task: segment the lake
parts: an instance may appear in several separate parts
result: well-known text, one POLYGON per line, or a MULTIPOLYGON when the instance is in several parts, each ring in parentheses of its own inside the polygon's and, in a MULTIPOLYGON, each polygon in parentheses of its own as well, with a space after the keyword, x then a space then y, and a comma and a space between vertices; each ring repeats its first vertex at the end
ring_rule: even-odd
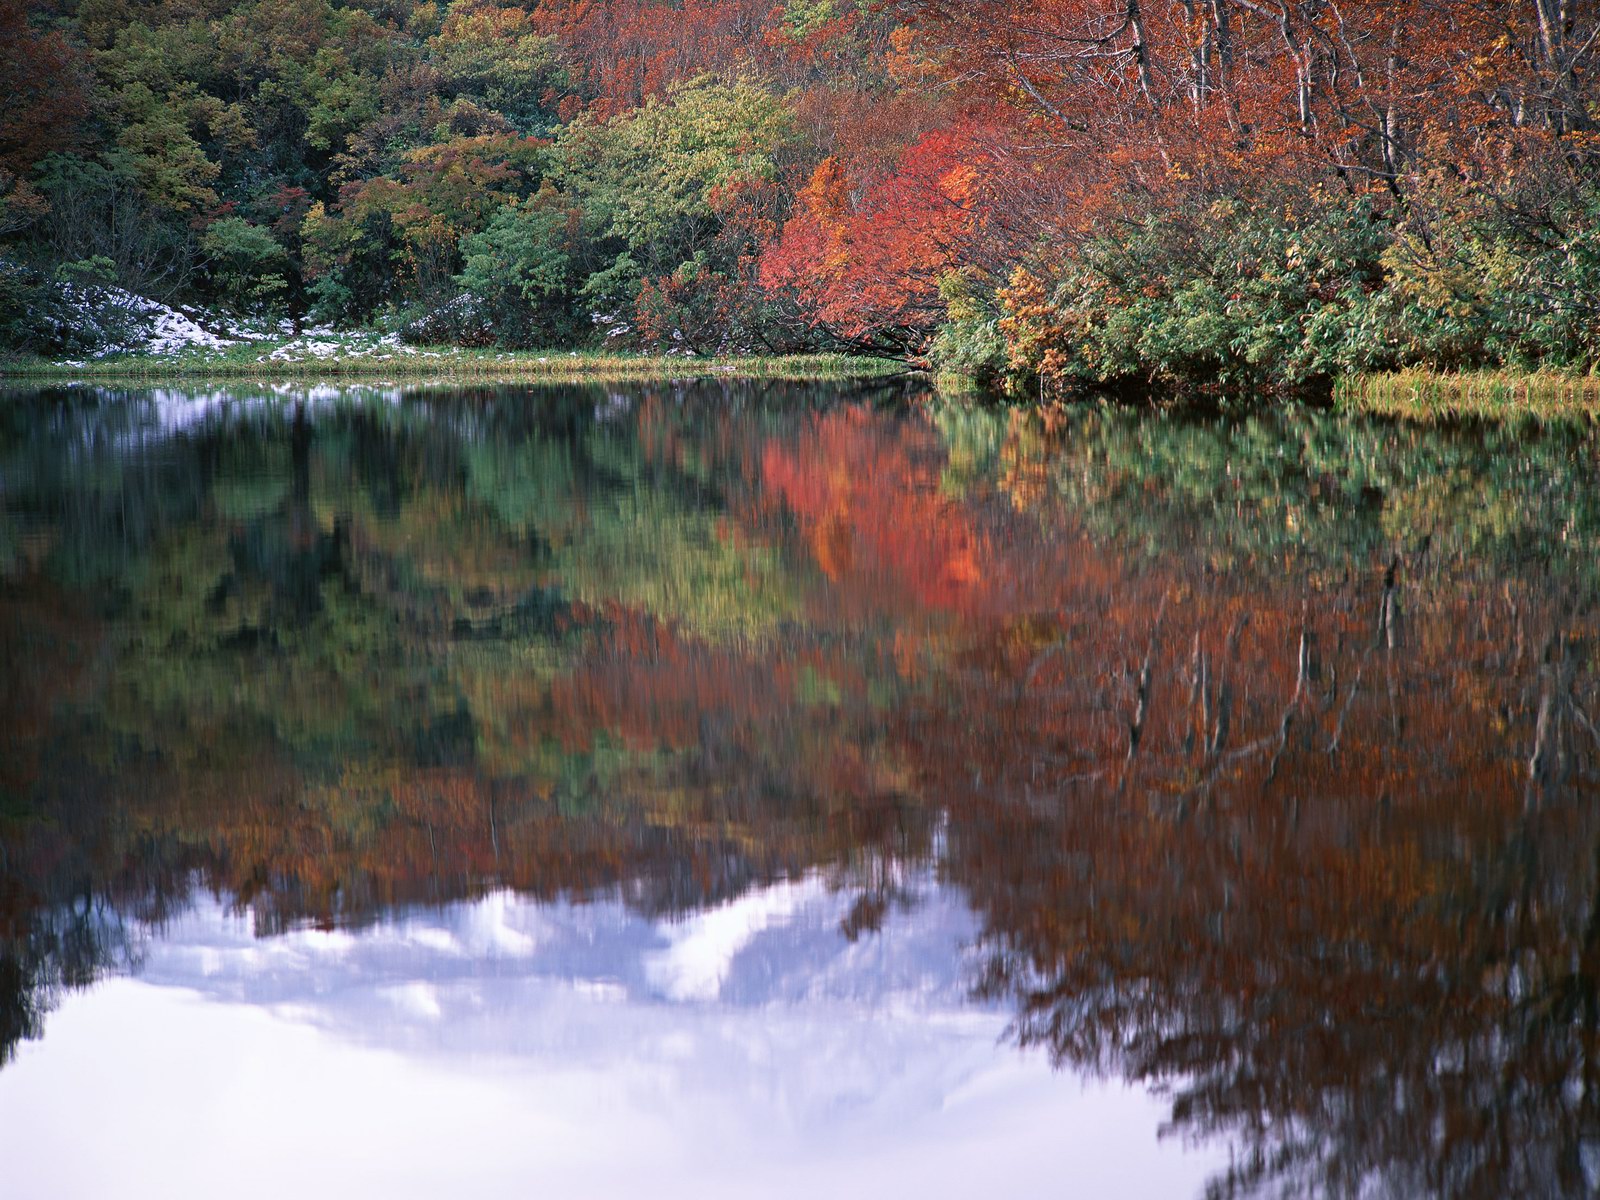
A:
POLYGON ((0 1136, 7 1197, 667 1195, 1578 1196, 1600 1191, 1600 435, 1586 428, 1418 427, 1302 410, 1230 418, 1088 407, 1027 411, 952 401, 913 384, 726 383, 612 387, 51 389, 7 392, 0 401, 0 1136))

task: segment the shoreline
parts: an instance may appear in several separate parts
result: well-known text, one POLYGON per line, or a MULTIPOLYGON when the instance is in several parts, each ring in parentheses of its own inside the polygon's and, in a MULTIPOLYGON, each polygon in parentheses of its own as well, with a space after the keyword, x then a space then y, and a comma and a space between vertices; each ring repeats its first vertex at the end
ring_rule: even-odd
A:
MULTIPOLYGON (((307 351, 290 343, 266 341, 180 354, 135 352, 88 359, 0 358, 0 386, 31 384, 150 384, 212 381, 263 384, 589 384, 726 379, 814 382, 891 379, 925 375, 939 391, 985 391, 963 376, 925 372, 901 360, 840 354, 698 356, 563 350, 498 351, 450 347, 406 347, 345 335, 307 351)), ((1504 371, 1441 372, 1412 370, 1349 376, 1334 381, 1329 394, 1334 411, 1351 415, 1372 415, 1425 423, 1472 420, 1600 423, 1600 374, 1504 371)))
POLYGON ((1336 412, 1399 418, 1423 424, 1462 420, 1565 422, 1577 421, 1600 422, 1600 374, 1577 375, 1543 371, 1490 370, 1454 373, 1413 370, 1398 372, 1351 376, 1334 382, 1333 403, 1336 412))
POLYGON ((174 355, 134 353, 82 359, 0 358, 0 383, 142 383, 219 381, 264 383, 363 382, 605 383, 667 379, 768 379, 800 382, 857 379, 888 379, 917 373, 899 360, 837 354, 699 356, 580 351, 497 351, 460 348, 324 344, 313 350, 285 353, 285 345, 268 342, 174 355))

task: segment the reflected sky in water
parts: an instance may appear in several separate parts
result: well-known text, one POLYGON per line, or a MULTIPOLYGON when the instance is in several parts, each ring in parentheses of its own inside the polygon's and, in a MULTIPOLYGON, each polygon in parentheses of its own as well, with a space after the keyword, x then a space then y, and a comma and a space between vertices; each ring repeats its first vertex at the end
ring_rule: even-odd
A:
POLYGON ((1235 419, 1077 407, 1024 412, 955 402, 903 386, 722 383, 594 388, 54 390, 9 394, 0 414, 0 1106, 10 1196, 254 1194, 738 1195, 1048 1193, 1115 1195, 1585 1196, 1600 1189, 1600 499, 1596 432, 1586 428, 1421 428, 1298 410, 1235 419))
POLYGON ((1057 1076, 1042 1056, 1003 1045, 1004 1012, 970 1004, 964 964, 974 922, 963 904, 925 880, 876 937, 851 943, 838 932, 848 899, 813 879, 767 886, 681 922, 644 919, 616 900, 539 904, 503 892, 436 910, 402 912, 358 932, 303 930, 260 940, 246 917, 206 900, 143 942, 140 970, 67 999, 52 1017, 48 1044, 26 1047, 0 1081, 0 1123, 27 1153, 11 1158, 10 1195, 197 1195, 223 1176, 238 1195, 330 1194, 345 1186, 403 1197, 466 1188, 485 1196, 666 1194, 803 1196, 820 1190, 954 1195, 977 1179, 1036 1195, 1069 1178, 1099 1194, 1177 1195, 1197 1191, 1219 1154, 1156 1139, 1165 1106, 1133 1087, 1057 1076), (96 1128, 93 1154, 81 1152, 84 1127, 96 1128))

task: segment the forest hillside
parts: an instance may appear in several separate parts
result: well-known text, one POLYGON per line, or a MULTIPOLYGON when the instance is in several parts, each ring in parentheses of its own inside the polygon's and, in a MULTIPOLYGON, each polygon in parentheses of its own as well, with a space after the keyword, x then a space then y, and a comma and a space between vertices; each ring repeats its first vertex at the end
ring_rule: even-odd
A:
POLYGON ((131 295, 251 322, 378 327, 412 342, 724 353, 842 350, 899 356, 1021 387, 1043 379, 1103 384, 1188 382, 1287 389, 1369 370, 1503 367, 1593 370, 1600 352, 1600 5, 1580 0, 495 0, 0 0, 0 350, 62 356, 114 341, 118 304, 131 295))

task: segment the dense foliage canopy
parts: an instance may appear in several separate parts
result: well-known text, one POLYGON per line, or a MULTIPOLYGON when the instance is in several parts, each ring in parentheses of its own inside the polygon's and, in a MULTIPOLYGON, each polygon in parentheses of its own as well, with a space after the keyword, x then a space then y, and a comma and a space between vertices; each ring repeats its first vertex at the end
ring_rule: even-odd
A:
POLYGON ((1387 366, 1592 366, 1600 357, 1600 13, 1568 0, 668 0, 0 0, 0 340, 13 348, 62 349, 72 332, 53 310, 65 284, 117 283, 144 295, 200 300, 242 315, 388 324, 419 340, 573 346, 598 339, 690 351, 845 346, 923 356, 980 375, 1114 383, 1168 381, 1293 386, 1387 366))

